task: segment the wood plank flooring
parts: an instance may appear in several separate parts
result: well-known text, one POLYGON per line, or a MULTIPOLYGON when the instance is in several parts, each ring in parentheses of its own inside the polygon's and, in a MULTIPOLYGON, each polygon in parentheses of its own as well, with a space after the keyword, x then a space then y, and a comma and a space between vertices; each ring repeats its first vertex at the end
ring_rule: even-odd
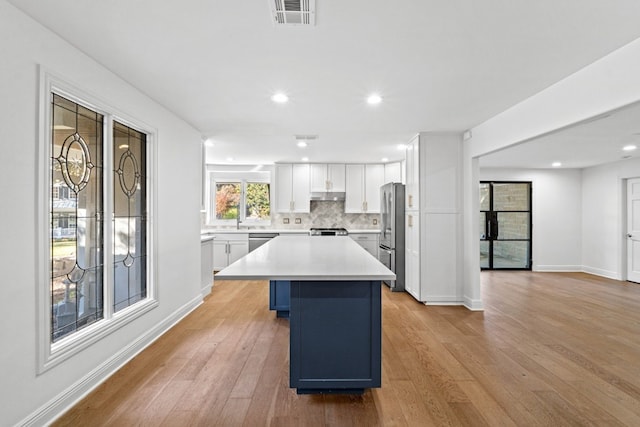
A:
POLYGON ((266 426, 426 426, 430 425, 551 426, 576 425, 640 426, 640 285, 606 279, 579 273, 486 272, 481 274, 485 312, 471 312, 464 308, 423 306, 405 293, 392 293, 383 286, 383 360, 382 387, 358 396, 297 395, 288 385, 288 322, 268 310, 268 286, 267 282, 217 281, 206 302, 54 423, 56 426, 92 425, 97 426, 266 426))

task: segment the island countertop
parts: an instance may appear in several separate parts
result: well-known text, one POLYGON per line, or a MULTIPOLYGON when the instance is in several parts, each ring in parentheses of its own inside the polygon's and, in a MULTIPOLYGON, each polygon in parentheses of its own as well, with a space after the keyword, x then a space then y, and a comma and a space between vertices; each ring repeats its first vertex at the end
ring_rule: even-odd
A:
POLYGON ((347 236, 286 236, 281 235, 271 240, 217 273, 215 278, 223 280, 300 280, 305 281, 322 280, 326 281, 339 280, 376 280, 395 279, 395 274, 387 268, 352 239, 347 236))

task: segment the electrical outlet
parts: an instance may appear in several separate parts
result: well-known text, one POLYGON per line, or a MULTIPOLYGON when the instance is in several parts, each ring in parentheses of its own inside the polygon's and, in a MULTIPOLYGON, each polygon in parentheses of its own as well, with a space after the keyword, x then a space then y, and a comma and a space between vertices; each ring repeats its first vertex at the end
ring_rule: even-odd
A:
POLYGON ((289 218, 283 218, 283 224, 289 224, 289 218))
POLYGON ((373 225, 377 225, 378 224, 378 220, 379 219, 375 218, 373 220, 373 225))
POLYGON ((301 218, 295 218, 295 224, 301 224, 301 218))

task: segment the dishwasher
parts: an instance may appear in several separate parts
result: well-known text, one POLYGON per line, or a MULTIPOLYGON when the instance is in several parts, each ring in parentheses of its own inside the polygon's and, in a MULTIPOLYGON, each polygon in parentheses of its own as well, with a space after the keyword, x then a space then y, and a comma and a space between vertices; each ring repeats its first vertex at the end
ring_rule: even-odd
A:
POLYGON ((249 233, 248 237, 249 243, 249 252, 250 252, 259 247, 273 238, 278 236, 280 233, 264 233, 249 233))

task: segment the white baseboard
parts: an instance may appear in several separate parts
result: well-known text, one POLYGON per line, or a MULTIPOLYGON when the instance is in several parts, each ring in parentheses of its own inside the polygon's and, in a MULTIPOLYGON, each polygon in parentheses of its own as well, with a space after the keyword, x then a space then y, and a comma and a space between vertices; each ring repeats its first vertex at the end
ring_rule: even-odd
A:
POLYGON ((534 265, 532 270, 535 272, 579 272, 583 271, 583 267, 580 265, 534 265))
POLYGON ((582 266, 580 271, 591 274, 611 279, 618 280, 622 280, 622 278, 618 272, 591 267, 586 266, 582 266))
POLYGON ((464 297, 464 301, 463 305, 468 309, 472 311, 484 311, 482 300, 478 299, 473 299, 466 297, 464 297))
POLYGON ((48 425, 60 416, 106 380, 118 370, 196 308, 202 303, 202 297, 198 296, 181 307, 160 323, 121 350, 78 381, 45 404, 19 423, 20 426, 37 426, 48 425))
POLYGON ((210 294, 212 290, 212 285, 208 285, 206 286, 201 288, 201 294, 202 298, 204 298, 210 294))
POLYGON ((431 306, 431 305, 438 306, 455 306, 464 305, 463 301, 460 301, 456 299, 451 299, 453 298, 445 296, 443 297, 434 297, 432 296, 427 298, 428 300, 422 302, 426 305, 431 306))

